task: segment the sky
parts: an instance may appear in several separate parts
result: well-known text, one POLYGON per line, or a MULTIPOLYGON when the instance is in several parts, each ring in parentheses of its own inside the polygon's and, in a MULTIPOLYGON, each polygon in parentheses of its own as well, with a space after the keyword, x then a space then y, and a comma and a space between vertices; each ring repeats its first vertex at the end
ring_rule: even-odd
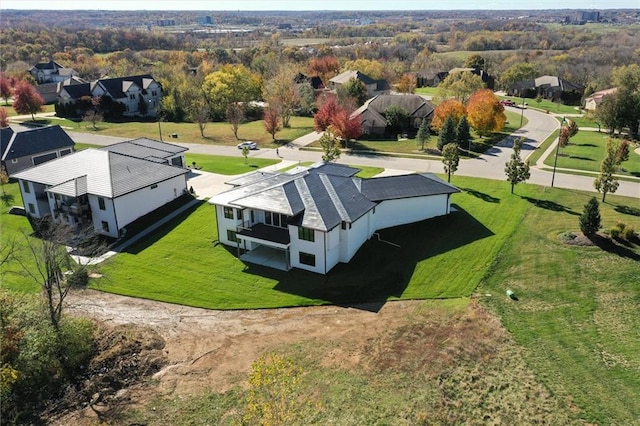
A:
POLYGON ((63 1, 49 0, 0 0, 0 9, 89 10, 200 10, 208 11, 239 10, 247 11, 258 10, 423 10, 519 10, 544 9, 640 9, 640 0, 526 0, 392 0, 284 0, 89 0, 67 0, 63 1))

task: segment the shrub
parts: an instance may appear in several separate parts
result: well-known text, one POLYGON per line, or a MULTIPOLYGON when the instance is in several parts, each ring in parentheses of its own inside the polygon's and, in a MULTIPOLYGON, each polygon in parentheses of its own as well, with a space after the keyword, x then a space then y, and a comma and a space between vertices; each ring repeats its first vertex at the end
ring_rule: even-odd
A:
POLYGON ((610 229, 610 234, 612 238, 623 239, 629 241, 635 238, 636 234, 633 226, 626 224, 622 222, 617 222, 615 226, 610 229))
POLYGON ((584 207, 583 213, 579 219, 580 228, 584 235, 588 235, 587 236, 595 234, 601 226, 601 218, 599 210, 599 204, 596 198, 592 197, 589 201, 584 207))
POLYGON ((82 267, 74 270, 72 274, 68 276, 67 281, 70 287, 84 287, 88 284, 89 278, 88 272, 86 268, 82 267))

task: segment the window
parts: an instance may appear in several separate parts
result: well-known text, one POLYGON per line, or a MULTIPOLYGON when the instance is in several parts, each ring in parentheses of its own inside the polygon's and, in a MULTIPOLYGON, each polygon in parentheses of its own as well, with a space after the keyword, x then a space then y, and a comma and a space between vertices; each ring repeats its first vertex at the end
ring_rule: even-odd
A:
POLYGON ((36 212, 35 213, 35 208, 34 204, 30 203, 28 205, 29 211, 31 214, 35 214, 36 212))
POLYGON ((61 157, 66 155, 71 154, 72 150, 73 149, 64 149, 60 151, 60 155, 61 157))
POLYGON ((108 232, 109 232, 109 223, 106 221, 101 221, 102 229, 103 231, 108 232))
POLYGON ((234 242, 238 242, 237 235, 236 237, 236 232, 231 230, 227 230, 227 237, 229 241, 234 242))
POLYGON ((341 226, 342 229, 345 230, 351 229, 351 223, 348 223, 344 221, 342 221, 341 226))
POLYGON ((24 192, 26 193, 30 193, 30 186, 28 181, 22 181, 23 187, 24 192))
POLYGON ((276 227, 286 228, 287 227, 287 223, 286 216, 281 215, 277 213, 267 212, 265 212, 265 223, 276 227))
POLYGON ((129 99, 134 100, 135 100, 136 96, 135 98, 135 94, 130 94, 129 97, 129 99))
POLYGON ((302 264, 312 266, 316 266, 315 255, 307 253, 301 252, 299 252, 299 262, 302 264))
POLYGON ((152 184, 154 185, 151 185, 150 189, 152 190, 157 188, 159 186, 156 184, 152 184))
POLYGON ((302 227, 298 227, 298 237, 300 240, 304 240, 312 242, 316 241, 315 240, 315 234, 314 230, 307 228, 302 227))
POLYGON ((151 92, 152 96, 157 96, 157 92, 155 91, 153 91, 151 92))
POLYGON ((98 197, 98 201, 99 209, 102 210, 106 210, 105 201, 103 197, 98 197))
POLYGON ((224 206, 224 217, 227 219, 234 219, 234 217, 233 208, 224 206))

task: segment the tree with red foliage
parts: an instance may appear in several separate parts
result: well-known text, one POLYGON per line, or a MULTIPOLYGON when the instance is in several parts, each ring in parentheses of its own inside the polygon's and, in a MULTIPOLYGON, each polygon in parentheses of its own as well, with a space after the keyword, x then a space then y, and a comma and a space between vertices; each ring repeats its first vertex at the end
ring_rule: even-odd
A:
POLYGON ((486 136, 493 132, 498 132, 502 130, 506 122, 506 116, 504 113, 504 107, 491 89, 482 89, 473 93, 469 99, 467 105, 467 117, 470 124, 480 136, 486 136))
POLYGON ((9 126, 8 117, 6 110, 4 108, 0 108, 0 128, 8 127, 9 126))
POLYGON ((345 109, 339 107, 331 119, 331 123, 335 136, 346 142, 351 139, 358 139, 363 133, 360 117, 351 117, 351 114, 345 109))
POLYGON ((314 117, 314 127, 316 131, 324 131, 331 123, 332 118, 336 113, 340 107, 335 96, 326 96, 318 100, 319 105, 318 110, 314 117))
POLYGON ((280 129, 280 125, 279 112, 274 108, 270 107, 265 109, 264 114, 264 126, 266 131, 271 135, 273 140, 275 141, 275 135, 280 129))
POLYGON ((5 105, 8 105, 8 100, 11 96, 12 92, 11 85, 9 80, 3 76, 0 75, 0 98, 4 99, 5 103, 5 105))
POLYGON ((310 76, 316 76, 320 77, 325 87, 328 85, 328 80, 334 76, 337 75, 340 69, 340 65, 336 57, 330 56, 322 56, 324 57, 312 58, 310 61, 308 67, 308 72, 310 76))
POLYGON ((33 122, 35 120, 34 114, 41 111, 44 101, 41 96, 32 85, 25 81, 21 81, 16 84, 14 88, 14 98, 13 107, 18 114, 31 114, 33 122))

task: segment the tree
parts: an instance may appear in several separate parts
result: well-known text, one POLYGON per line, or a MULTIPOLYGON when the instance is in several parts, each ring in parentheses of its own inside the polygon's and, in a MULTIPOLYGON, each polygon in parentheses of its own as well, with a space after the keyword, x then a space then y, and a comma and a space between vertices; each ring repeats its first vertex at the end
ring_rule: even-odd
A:
POLYGON ((614 175, 619 164, 617 163, 619 146, 611 138, 607 144, 607 154, 604 160, 602 161, 599 176, 595 179, 594 184, 595 189, 603 194, 602 202, 604 203, 606 198, 607 193, 615 193, 619 185, 619 183, 614 175))
POLYGON ((507 176, 507 181, 511 183, 511 192, 513 195, 515 186, 519 183, 524 182, 530 177, 529 163, 523 162, 520 156, 522 145, 524 140, 523 138, 519 138, 514 141, 513 150, 510 161, 506 163, 505 172, 507 176))
POLYGON ((486 87, 481 77, 470 72, 462 71, 458 71, 450 74, 438 85, 438 98, 443 99, 454 97, 463 103, 475 92, 486 87))
POLYGON ((454 121, 452 117, 448 117, 445 121, 438 135, 437 146, 440 151, 443 151, 445 145, 456 142, 455 128, 454 121))
POLYGON ((280 119, 277 112, 275 108, 269 107, 264 110, 264 126, 266 131, 271 135, 273 140, 275 141, 275 135, 280 129, 280 119))
POLYGON ((472 68, 480 70, 484 70, 486 66, 486 62, 485 60, 481 55, 477 54, 473 54, 468 57, 465 61, 463 66, 466 68, 472 68))
POLYGON ((32 121, 35 121, 34 114, 41 111, 44 101, 41 96, 32 85, 25 81, 16 83, 13 96, 14 100, 13 103, 13 107, 18 114, 31 114, 32 121))
POLYGON ((416 74, 406 73, 402 75, 402 76, 396 85, 396 90, 401 93, 407 93, 411 94, 414 93, 417 86, 417 79, 416 74))
POLYGON ((424 151, 425 145, 429 140, 431 136, 428 120, 427 119, 423 119, 420 124, 416 137, 417 141, 421 144, 421 150, 424 151))
POLYGON ((331 125, 332 120, 335 115, 340 108, 335 97, 336 96, 328 96, 319 99, 320 106, 314 117, 314 127, 316 131, 324 131, 327 127, 331 125))
POLYGON ((572 120, 567 120, 567 125, 562 127, 560 131, 558 141, 559 145, 563 148, 567 146, 570 142, 570 138, 574 136, 578 133, 579 129, 576 122, 572 120))
POLYGON ((336 136, 344 141, 346 149, 346 142, 352 139, 358 139, 363 133, 360 117, 351 117, 351 114, 345 108, 339 108, 331 119, 331 127, 336 136))
POLYGON ((340 144, 339 140, 335 136, 333 131, 329 126, 319 140, 321 146, 323 151, 322 160, 325 162, 331 162, 336 160, 341 156, 340 144))
POLYGON ((10 178, 4 166, 0 166, 0 184, 2 192, 1 198, 2 200, 2 204, 7 207, 11 206, 13 202, 14 198, 12 194, 7 194, 5 190, 5 185, 10 182, 10 178))
POLYGON ((356 70, 368 76, 373 79, 379 79, 383 78, 384 68, 383 64, 379 61, 374 59, 368 59, 360 58, 355 60, 345 62, 342 68, 343 71, 350 70, 356 70))
POLYGON ((590 236, 594 234, 600 229, 601 225, 601 218, 599 210, 599 204, 596 198, 592 197, 584 207, 583 212, 579 219, 580 228, 583 234, 587 236, 590 236))
POLYGON ((312 58, 310 61, 308 67, 308 74, 311 76, 319 76, 325 86, 328 86, 329 79, 337 75, 340 69, 340 65, 336 57, 330 56, 320 56, 322 57, 312 58))
POLYGON ((89 109, 91 110, 86 111, 82 117, 83 121, 91 123, 94 131, 97 130, 97 123, 102 121, 103 117, 102 113, 94 109, 89 109))
POLYGON ((466 110, 462 102, 456 99, 447 99, 439 104, 434 111, 431 126, 438 131, 443 125, 446 119, 451 116, 454 121, 454 126, 457 126, 461 118, 466 115, 466 110))
POLYGON ((239 140, 238 135, 239 126, 244 122, 246 118, 245 114, 244 105, 236 102, 232 102, 227 107, 226 114, 226 118, 229 123, 231 123, 233 133, 236 140, 239 140))
POLYGON ((365 85, 359 80, 355 78, 351 78, 345 83, 338 87, 337 92, 339 103, 343 105, 353 105, 354 109, 364 104, 368 96, 365 85))
POLYGON ((5 103, 5 105, 8 105, 8 100, 11 96, 12 95, 12 91, 11 86, 9 80, 2 75, 0 75, 0 98, 4 99, 5 103))
POLYGON ((259 75, 253 73, 243 65, 224 65, 217 71, 211 73, 204 78, 202 89, 210 108, 213 119, 222 119, 225 115, 228 106, 233 103, 246 103, 260 98, 262 91, 262 81, 259 75))
POLYGON ((469 123, 476 131, 481 136, 487 136, 488 134, 502 130, 506 122, 506 116, 504 113, 504 107, 492 91, 488 89, 483 89, 475 92, 469 99, 466 110, 469 123))
POLYGON ((444 169, 447 174, 448 182, 450 182, 451 176, 457 170, 459 163, 458 144, 454 143, 450 143, 445 145, 442 151, 443 157, 444 169))
POLYGON ((210 110, 208 105, 206 101, 202 95, 192 100, 188 105, 187 110, 192 120, 197 123, 200 134, 203 139, 204 137, 204 131, 208 122, 210 121, 210 110))
POLYGON ((523 80, 535 79, 539 74, 538 65, 527 62, 518 62, 510 67, 501 75, 500 84, 503 89, 507 89, 514 84, 523 80))
POLYGON ((383 115, 386 120, 387 128, 392 132, 396 132, 401 130, 407 127, 409 123, 409 115, 405 109, 398 105, 391 105, 384 110, 383 115))
POLYGON ((242 148, 242 154, 245 159, 245 163, 248 163, 249 147, 245 145, 243 145, 242 148))
POLYGON ((615 154, 615 161, 617 165, 621 165, 625 161, 629 160, 630 149, 630 145, 629 140, 623 139, 617 147, 615 154))
POLYGON ((0 108, 0 128, 8 127, 9 125, 8 116, 6 111, 4 108, 0 108))
POLYGON ((471 136, 470 127, 466 116, 462 116, 456 128, 456 140, 460 146, 468 146, 470 152, 471 142, 471 136))
POLYGON ((264 99, 278 114, 282 121, 282 125, 285 129, 290 127, 290 119, 296 109, 301 103, 301 98, 300 93, 294 84, 296 74, 294 69, 287 65, 281 67, 275 76, 266 82, 263 92, 264 99))

